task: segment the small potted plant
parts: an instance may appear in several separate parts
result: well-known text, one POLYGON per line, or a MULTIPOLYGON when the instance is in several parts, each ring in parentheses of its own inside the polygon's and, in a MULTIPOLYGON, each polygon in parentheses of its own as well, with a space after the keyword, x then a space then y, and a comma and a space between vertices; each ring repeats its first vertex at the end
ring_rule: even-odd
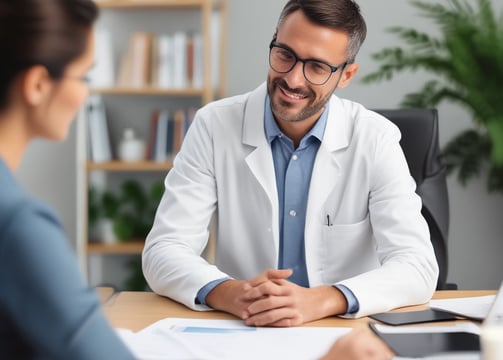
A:
MULTIPOLYGON (((100 193, 92 186, 89 191, 89 223, 92 228, 98 229, 92 237, 104 242, 111 242, 144 241, 152 225, 157 207, 164 190, 162 181, 154 182, 147 191, 137 180, 127 180, 121 185, 118 193, 108 190, 100 193)), ((128 261, 126 266, 129 270, 129 277, 125 280, 124 289, 129 290, 144 290, 148 287, 141 268, 141 258, 137 257, 128 261)))
POLYGON ((100 194, 95 188, 91 187, 89 193, 89 222, 90 226, 95 226, 101 219, 110 222, 113 233, 117 240, 123 242, 135 240, 144 240, 152 225, 156 210, 164 189, 162 182, 157 182, 153 183, 148 191, 136 180, 126 180, 120 187, 120 191, 116 192, 108 190, 100 194))
POLYGON ((88 208, 89 230, 89 235, 91 240, 96 242, 113 243, 117 242, 118 238, 114 230, 114 224, 113 219, 118 210, 119 205, 116 196, 109 192, 100 193, 96 188, 90 186, 88 197, 88 208))

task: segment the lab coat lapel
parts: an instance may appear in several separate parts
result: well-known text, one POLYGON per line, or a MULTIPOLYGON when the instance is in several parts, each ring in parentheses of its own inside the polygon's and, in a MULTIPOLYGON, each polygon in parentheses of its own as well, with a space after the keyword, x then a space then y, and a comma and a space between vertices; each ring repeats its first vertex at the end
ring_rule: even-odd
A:
MULTIPOLYGON (((323 141, 318 151, 313 169, 311 180, 308 202, 307 217, 306 225, 315 220, 308 217, 313 216, 318 216, 323 207, 328 195, 332 192, 337 183, 337 179, 342 175, 342 170, 337 160, 339 150, 348 146, 348 130, 347 117, 345 113, 345 109, 340 105, 340 101, 337 97, 332 97, 325 131, 323 141)), ((321 221, 318 218, 317 222, 321 221)))
POLYGON ((242 139, 244 145, 251 146, 252 150, 245 160, 251 172, 255 177, 267 195, 271 203, 273 219, 272 220, 275 242, 280 243, 277 235, 279 232, 277 219, 278 217, 278 199, 275 176, 274 163, 270 146, 265 137, 264 124, 264 111, 266 92, 266 84, 264 83, 251 93, 245 109, 242 139))

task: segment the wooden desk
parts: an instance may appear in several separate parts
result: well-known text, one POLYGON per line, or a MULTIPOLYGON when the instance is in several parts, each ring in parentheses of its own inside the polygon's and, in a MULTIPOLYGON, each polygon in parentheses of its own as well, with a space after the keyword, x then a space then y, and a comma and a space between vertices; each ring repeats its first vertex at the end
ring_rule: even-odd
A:
POLYGON ((116 290, 112 287, 104 287, 100 286, 95 288, 98 294, 101 303, 104 304, 114 295, 115 291, 116 290))
MULTIPOLYGON (((152 324, 157 321, 167 317, 188 318, 211 319, 238 319, 232 315, 226 313, 215 311, 206 311, 204 312, 194 311, 184 306, 169 299, 150 292, 121 292, 104 304, 105 313, 113 327, 127 328, 134 331, 138 331, 152 324)), ((336 317, 330 317, 306 324, 306 326, 356 327, 367 324, 369 318, 353 319, 344 319, 336 317)), ((434 299, 477 296, 492 295, 497 292, 494 290, 472 290, 468 291, 437 291, 434 296, 434 299)), ((419 305, 417 306, 405 307, 395 311, 412 311, 425 309, 427 305, 419 305)))

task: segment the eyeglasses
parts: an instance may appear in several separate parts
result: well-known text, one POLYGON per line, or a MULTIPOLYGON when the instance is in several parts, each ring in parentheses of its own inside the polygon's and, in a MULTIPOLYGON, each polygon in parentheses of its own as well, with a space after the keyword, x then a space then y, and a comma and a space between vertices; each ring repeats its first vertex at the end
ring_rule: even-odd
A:
POLYGON ((53 80, 58 82, 63 80, 64 79, 74 80, 80 82, 85 85, 87 85, 89 86, 91 82, 91 79, 89 75, 87 74, 81 76, 71 75, 62 75, 55 77, 52 78, 53 80))
POLYGON ((339 69, 344 69, 347 64, 347 61, 338 66, 333 66, 320 60, 310 59, 303 59, 299 57, 290 49, 272 40, 269 46, 270 51, 269 54, 269 63, 272 70, 279 73, 289 73, 299 61, 303 63, 303 73, 306 80, 314 85, 323 85, 330 79, 331 75, 339 69))
POLYGON ((90 79, 89 75, 77 76, 76 76, 65 75, 61 78, 71 79, 72 80, 76 80, 83 83, 87 85, 89 85, 91 81, 91 77, 90 79))

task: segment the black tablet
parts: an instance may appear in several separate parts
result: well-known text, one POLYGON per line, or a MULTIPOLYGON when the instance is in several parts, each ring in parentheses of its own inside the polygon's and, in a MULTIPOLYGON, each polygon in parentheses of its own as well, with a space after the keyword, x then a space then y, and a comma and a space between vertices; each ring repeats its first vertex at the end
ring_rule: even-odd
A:
POLYGON ((423 357, 440 354, 462 352, 480 352, 480 344, 479 335, 466 332, 437 332, 415 333, 394 333, 380 332, 373 324, 369 324, 371 328, 398 356, 405 357, 423 357))
POLYGON ((457 319, 456 315, 442 310, 427 309, 427 310, 407 312, 391 312, 374 314, 368 316, 371 318, 380 322, 390 325, 400 325, 433 322, 453 320, 457 319))

